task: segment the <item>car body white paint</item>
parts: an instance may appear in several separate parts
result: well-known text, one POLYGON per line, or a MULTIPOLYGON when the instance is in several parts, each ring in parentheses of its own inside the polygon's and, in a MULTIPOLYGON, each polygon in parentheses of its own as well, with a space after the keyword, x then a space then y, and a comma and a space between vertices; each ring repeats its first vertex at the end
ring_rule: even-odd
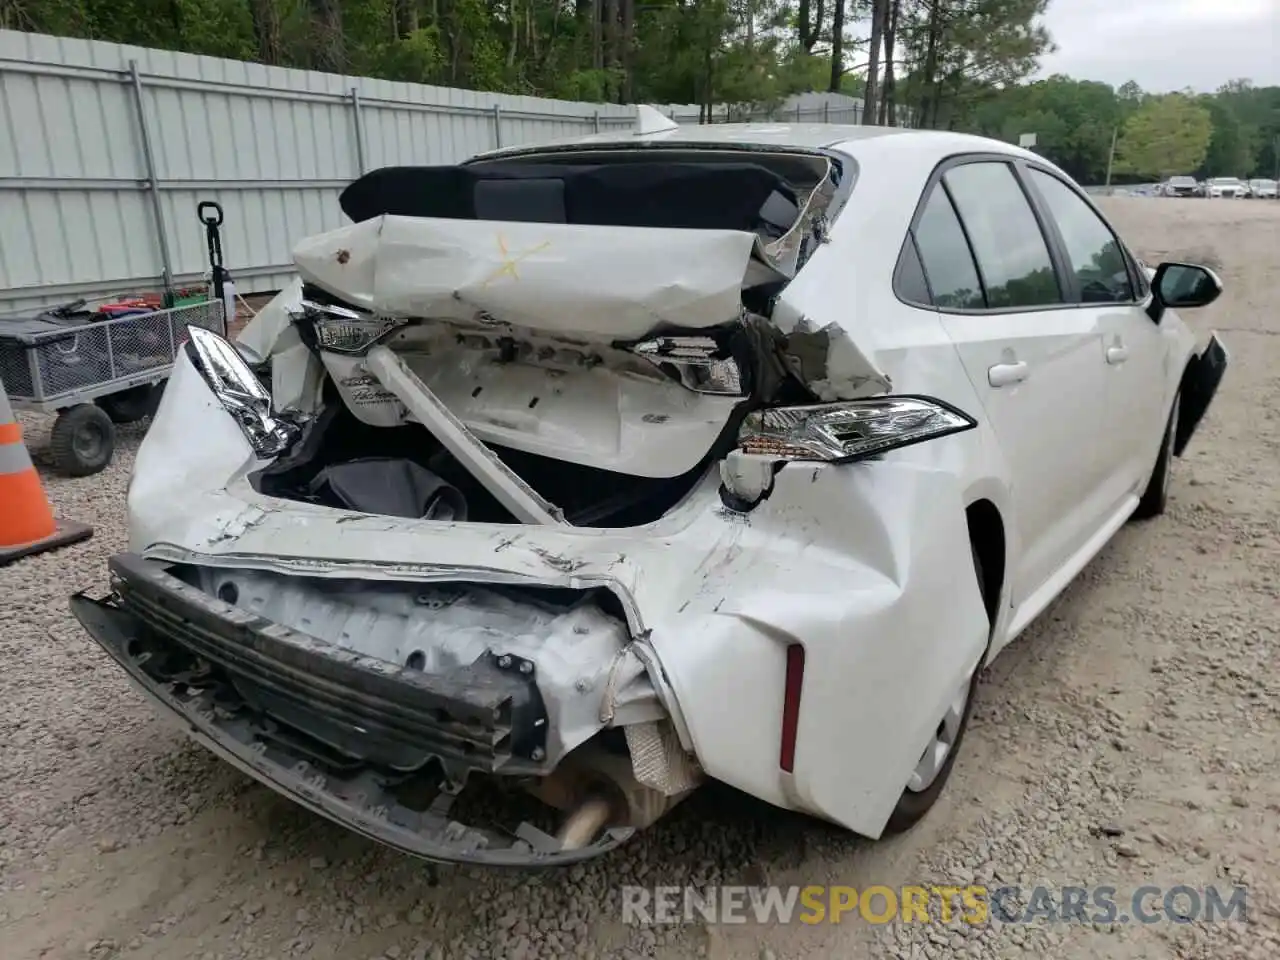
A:
POLYGON ((1248 181, 1249 194, 1250 198, 1257 199, 1276 199, 1278 194, 1278 188, 1277 181, 1265 178, 1259 178, 1248 181))
MULTIPOLYGON (((827 238, 786 288, 776 317, 837 326, 847 344, 899 393, 936 396, 977 418, 976 429, 891 452, 878 460, 839 466, 795 462, 778 471, 770 497, 744 515, 722 507, 715 470, 662 519, 642 527, 617 529, 415 521, 364 515, 261 496, 245 478, 260 462, 185 356, 179 359, 155 420, 139 452, 129 496, 130 548, 143 556, 213 568, 327 579, 604 586, 620 600, 639 667, 628 675, 633 703, 659 703, 706 773, 778 806, 811 812, 871 837, 879 835, 958 684, 1017 635, 1078 572, 1132 512, 1154 466, 1165 421, 1194 345, 1192 335, 1170 311, 1157 326, 1137 304, 979 317, 950 316, 902 303, 890 281, 922 189, 940 160, 965 152, 994 153, 1047 165, 1030 151, 962 135, 814 125, 717 126, 657 130, 649 142, 829 148, 857 161, 857 184, 827 238), (1005 520, 1007 573, 994 625, 989 623, 972 565, 965 507, 988 500, 1005 520), (788 643, 804 644, 806 669, 794 771, 785 774, 778 761, 785 652, 788 643), (995 391, 987 384, 985 368, 1011 350, 1030 367, 1027 381, 995 391), (1115 368, 1103 358, 1119 338, 1140 362, 1115 368)), ((275 406, 313 409, 322 372, 289 325, 287 307, 300 296, 293 287, 262 311, 240 338, 251 353, 274 357, 275 406)), ((559 731, 560 744, 578 743, 608 722, 576 715, 578 727, 559 731)), ((588 664, 590 697, 598 699, 608 662, 588 664)), ((607 146, 620 136, 601 134, 574 143, 607 146)), ((617 445, 598 451, 602 463, 618 465, 617 445)), ((582 429, 591 432, 591 412, 583 407, 582 429)))
POLYGON ((1234 178, 1212 178, 1204 183, 1206 194, 1209 198, 1229 198, 1238 199, 1248 197, 1250 191, 1244 182, 1234 178))

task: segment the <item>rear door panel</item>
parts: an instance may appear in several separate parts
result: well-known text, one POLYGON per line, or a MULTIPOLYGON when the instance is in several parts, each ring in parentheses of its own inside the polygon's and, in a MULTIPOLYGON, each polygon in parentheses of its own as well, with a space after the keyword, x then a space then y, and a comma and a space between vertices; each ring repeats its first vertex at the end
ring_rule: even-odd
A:
POLYGON ((1105 381, 1101 331, 1091 313, 1055 307, 1062 299, 1053 258, 1010 166, 1002 162, 965 162, 948 170, 916 225, 916 236, 934 300, 942 309, 942 322, 983 405, 1010 469, 1013 517, 1023 549, 1011 574, 1011 599, 1015 607, 1079 550, 1104 520, 1102 465, 1097 455, 1097 436, 1102 427, 1105 381), (963 248, 947 218, 956 215, 963 231, 963 248), (976 272, 979 289, 975 293, 970 276, 976 272))
POLYGON ((1095 443, 1103 472, 1103 500, 1113 512, 1140 493, 1152 470, 1164 428, 1168 399, 1164 387, 1169 378, 1166 368, 1169 356, 1164 337, 1140 304, 1142 287, 1113 229, 1073 187, 1048 171, 1028 167, 1024 172, 1030 189, 1042 200, 1046 215, 1056 228, 1071 271, 1070 295, 1077 312, 1089 315, 1102 335, 1105 418, 1095 443))

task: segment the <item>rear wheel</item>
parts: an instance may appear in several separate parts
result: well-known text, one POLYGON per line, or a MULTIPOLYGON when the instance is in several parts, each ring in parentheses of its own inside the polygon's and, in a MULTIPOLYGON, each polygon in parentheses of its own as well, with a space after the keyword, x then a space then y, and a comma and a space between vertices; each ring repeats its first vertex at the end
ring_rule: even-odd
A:
MULTIPOLYGON (((954 766, 971 715, 982 666, 980 661, 971 675, 960 684, 929 744, 921 756, 884 830, 887 835, 899 834, 909 829, 922 819, 938 800, 954 766)), ((989 610, 986 583, 980 557, 971 544, 974 567, 984 608, 989 610)))
POLYGON ((105 411, 91 403, 83 403, 60 412, 51 431, 51 454, 57 469, 70 476, 79 477, 95 474, 105 468, 112 459, 115 441, 114 425, 105 411))

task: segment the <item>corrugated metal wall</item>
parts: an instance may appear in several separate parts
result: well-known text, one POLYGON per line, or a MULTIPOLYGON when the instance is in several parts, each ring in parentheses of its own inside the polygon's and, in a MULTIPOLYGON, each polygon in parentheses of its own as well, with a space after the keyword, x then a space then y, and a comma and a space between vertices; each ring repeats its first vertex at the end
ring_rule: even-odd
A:
POLYGON ((159 289, 167 270, 177 283, 196 283, 209 266, 203 229, 195 214, 198 201, 215 200, 225 209, 224 257, 241 291, 278 289, 291 275, 291 248, 298 239, 343 224, 336 195, 363 170, 394 164, 454 162, 495 146, 538 142, 633 126, 635 108, 517 97, 302 71, 114 44, 0 31, 0 313, 81 297, 159 289))

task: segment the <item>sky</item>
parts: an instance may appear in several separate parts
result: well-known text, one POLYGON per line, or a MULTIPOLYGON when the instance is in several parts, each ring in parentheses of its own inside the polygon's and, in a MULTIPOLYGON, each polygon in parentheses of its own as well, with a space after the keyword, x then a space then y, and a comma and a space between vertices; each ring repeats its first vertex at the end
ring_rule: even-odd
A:
POLYGON ((1044 20, 1059 50, 1042 58, 1040 76, 1063 72, 1079 79, 1099 80, 1117 86, 1132 78, 1145 90, 1157 92, 1187 88, 1210 93, 1231 78, 1251 78, 1256 86, 1280 85, 1280 0, 1051 0, 1044 20))

